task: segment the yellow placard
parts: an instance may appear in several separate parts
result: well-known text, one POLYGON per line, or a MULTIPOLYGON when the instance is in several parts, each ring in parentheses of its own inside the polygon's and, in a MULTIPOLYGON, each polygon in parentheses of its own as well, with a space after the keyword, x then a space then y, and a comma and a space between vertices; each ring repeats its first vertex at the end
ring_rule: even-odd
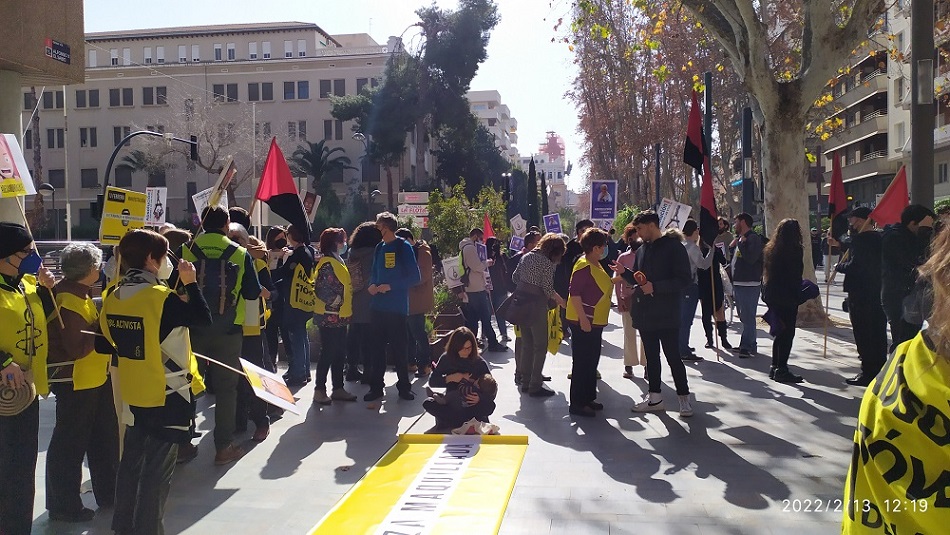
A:
POLYGON ((9 134, 0 134, 0 198, 9 198, 36 194, 32 178, 15 135, 9 134))
POLYGON ((363 534, 404 532, 438 534, 477 533, 482 534, 497 533, 527 448, 527 436, 501 436, 401 435, 398 441, 309 533, 316 534, 358 533, 363 534))
POLYGON ((117 245, 123 236, 130 230, 144 227, 145 220, 147 195, 143 193, 112 187, 107 187, 100 227, 99 240, 102 245, 117 245))

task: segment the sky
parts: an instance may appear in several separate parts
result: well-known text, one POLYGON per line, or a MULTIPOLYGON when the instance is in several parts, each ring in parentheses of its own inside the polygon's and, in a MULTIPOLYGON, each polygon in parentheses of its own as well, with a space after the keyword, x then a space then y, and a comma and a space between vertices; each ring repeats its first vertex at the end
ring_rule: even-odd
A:
MULTIPOLYGON (((580 190, 585 171, 578 166, 582 138, 577 132, 578 117, 575 104, 565 96, 577 72, 566 43, 551 43, 552 38, 561 37, 553 28, 560 17, 569 18, 570 0, 496 0, 502 19, 491 34, 487 59, 481 66, 471 85, 472 90, 498 90, 504 103, 518 122, 519 152, 523 156, 535 153, 549 131, 555 131, 564 138, 568 160, 575 163, 569 187, 580 190)), ((229 0, 225 2, 207 2, 191 0, 166 0, 159 2, 129 2, 125 0, 84 0, 85 31, 92 32, 197 25, 296 21, 316 24, 329 34, 368 33, 380 44, 385 44, 390 35, 400 35, 417 20, 414 11, 431 0, 347 0, 332 2, 325 0, 229 0)), ((441 8, 452 9, 457 6, 456 0, 437 0, 441 8)))

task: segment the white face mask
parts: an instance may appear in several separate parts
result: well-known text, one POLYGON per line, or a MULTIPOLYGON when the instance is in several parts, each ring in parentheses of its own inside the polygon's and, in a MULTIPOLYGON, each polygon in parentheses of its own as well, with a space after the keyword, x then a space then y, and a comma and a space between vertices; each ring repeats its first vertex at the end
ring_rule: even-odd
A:
POLYGON ((164 263, 160 265, 160 266, 156 275, 159 280, 168 280, 172 274, 173 270, 173 265, 169 257, 166 255, 164 258, 164 263))

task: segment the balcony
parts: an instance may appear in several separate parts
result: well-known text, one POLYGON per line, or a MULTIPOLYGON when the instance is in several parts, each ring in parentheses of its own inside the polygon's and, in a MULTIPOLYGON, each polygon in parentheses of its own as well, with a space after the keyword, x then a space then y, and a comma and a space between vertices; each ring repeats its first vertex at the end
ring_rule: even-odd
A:
MULTIPOLYGON (((854 181, 877 175, 895 173, 898 169, 900 162, 890 162, 886 157, 886 150, 882 150, 862 155, 860 161, 852 160, 842 167, 842 178, 844 182, 854 181)), ((824 180, 826 184, 831 182, 831 171, 824 172, 824 180)))
POLYGON ((864 117, 860 123, 845 129, 834 135, 826 142, 828 149, 823 151, 826 156, 834 151, 838 150, 848 145, 861 141, 877 134, 887 134, 888 130, 888 118, 886 109, 881 109, 870 113, 864 117))
POLYGON ((837 96, 835 100, 838 105, 843 108, 847 108, 857 104, 876 94, 888 91, 888 77, 880 70, 875 70, 867 75, 863 76, 854 87, 837 96))

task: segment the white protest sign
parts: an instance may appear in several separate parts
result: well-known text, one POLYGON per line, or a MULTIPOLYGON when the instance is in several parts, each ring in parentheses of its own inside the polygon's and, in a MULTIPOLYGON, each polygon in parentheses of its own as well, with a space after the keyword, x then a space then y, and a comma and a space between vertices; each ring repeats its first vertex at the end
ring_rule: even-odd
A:
POLYGON ((457 256, 453 256, 442 261, 446 285, 449 289, 459 287, 463 285, 460 279, 462 275, 462 268, 460 264, 460 258, 457 256))
POLYGON ((273 405, 299 415, 301 410, 297 407, 295 398, 280 376, 253 364, 242 358, 240 362, 246 374, 255 396, 273 405))
POLYGON ((690 214, 692 206, 677 202, 667 198, 663 198, 659 208, 660 229, 665 230, 671 228, 682 229, 690 214))
POLYGON ((146 187, 146 202, 145 225, 150 226, 160 226, 166 222, 167 191, 167 187, 146 187))
MULTIPOLYGON (((212 187, 197 193, 192 196, 193 203, 194 203, 196 212, 199 216, 208 205, 209 201, 214 190, 214 187, 212 187)), ((226 211, 229 207, 228 204, 227 195, 219 195, 217 206, 225 209, 226 211)))
POLYGON ((31 195, 35 196, 36 192, 32 177, 21 150, 16 136, 12 134, 1 134, 0 139, 0 197, 4 198, 31 195))
POLYGON ((527 221, 523 219, 521 215, 519 214, 510 219, 510 221, 514 235, 524 237, 527 231, 527 221))

